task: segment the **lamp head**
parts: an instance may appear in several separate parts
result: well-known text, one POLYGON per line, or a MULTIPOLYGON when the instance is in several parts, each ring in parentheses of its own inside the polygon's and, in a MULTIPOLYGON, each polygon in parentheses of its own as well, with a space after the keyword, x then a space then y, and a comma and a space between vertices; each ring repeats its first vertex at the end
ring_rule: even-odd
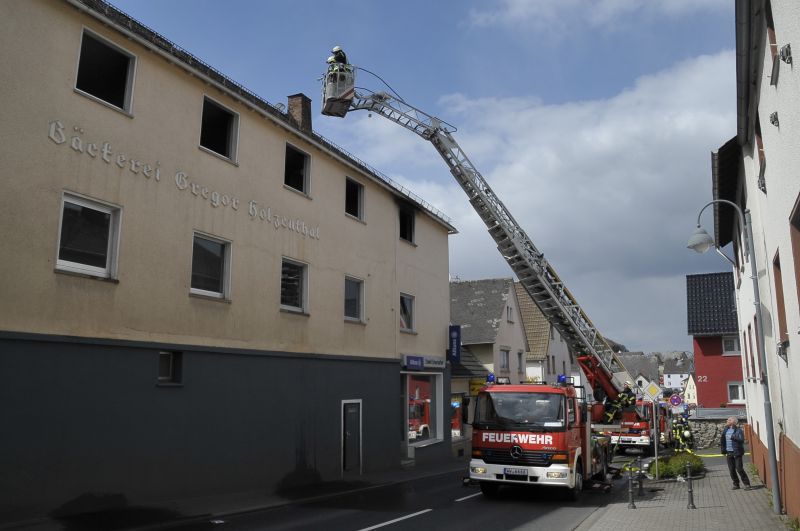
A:
POLYGON ((700 254, 704 253, 714 245, 714 240, 703 228, 698 225, 696 229, 688 241, 687 248, 691 249, 700 254))

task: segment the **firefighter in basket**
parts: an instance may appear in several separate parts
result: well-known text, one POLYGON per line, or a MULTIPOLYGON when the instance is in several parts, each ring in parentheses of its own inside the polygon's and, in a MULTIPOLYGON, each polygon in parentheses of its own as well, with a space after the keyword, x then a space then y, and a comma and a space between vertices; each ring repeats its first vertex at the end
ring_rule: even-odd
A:
POLYGON ((672 427, 674 444, 676 451, 685 451, 691 453, 694 446, 693 435, 687 420, 682 414, 678 418, 673 421, 672 427))
POLYGON ((615 400, 606 403, 606 409, 604 419, 606 423, 611 423, 618 414, 618 413, 624 409, 635 406, 636 402, 636 396, 632 389, 632 382, 626 380, 623 390, 615 400))

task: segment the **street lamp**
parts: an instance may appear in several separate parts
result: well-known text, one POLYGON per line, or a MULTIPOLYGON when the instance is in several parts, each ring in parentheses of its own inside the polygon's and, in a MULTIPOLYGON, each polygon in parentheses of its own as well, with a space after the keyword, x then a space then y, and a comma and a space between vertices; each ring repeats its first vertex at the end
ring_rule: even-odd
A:
POLYGON ((732 206, 737 212, 741 226, 745 230, 744 249, 743 254, 747 254, 750 262, 754 301, 757 324, 756 329, 759 362, 761 370, 761 377, 765 414, 766 434, 769 458, 771 484, 773 500, 773 509, 776 514, 782 514, 779 479, 774 437, 772 408, 766 366, 765 340, 763 330, 763 323, 754 248, 750 213, 749 209, 743 213, 738 205, 730 201, 722 199, 717 199, 706 204, 699 212, 697 222, 697 227, 687 243, 687 247, 699 253, 704 253, 714 245, 714 240, 700 225, 700 218, 704 210, 709 206, 715 203, 723 203, 732 206))

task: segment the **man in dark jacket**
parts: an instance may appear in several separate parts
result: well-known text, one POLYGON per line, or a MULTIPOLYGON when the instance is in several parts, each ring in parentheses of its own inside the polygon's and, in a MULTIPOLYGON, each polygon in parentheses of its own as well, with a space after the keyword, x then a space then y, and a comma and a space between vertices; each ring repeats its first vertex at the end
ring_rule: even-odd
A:
POLYGON ((728 417, 726 426, 722 433, 720 442, 721 448, 721 453, 726 456, 728 466, 731 478, 733 482, 733 490, 740 489, 740 478, 747 491, 751 488, 750 481, 743 468, 744 442, 744 434, 742 429, 738 427, 738 421, 736 417, 728 417))

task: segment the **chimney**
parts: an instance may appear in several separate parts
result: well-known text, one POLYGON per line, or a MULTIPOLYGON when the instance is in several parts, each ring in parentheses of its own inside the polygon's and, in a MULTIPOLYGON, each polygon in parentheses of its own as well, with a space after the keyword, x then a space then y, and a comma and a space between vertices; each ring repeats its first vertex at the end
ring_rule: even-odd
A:
POLYGON ((311 99, 301 93, 288 96, 288 114, 295 124, 299 127, 301 131, 311 133, 312 131, 311 108, 311 99))

